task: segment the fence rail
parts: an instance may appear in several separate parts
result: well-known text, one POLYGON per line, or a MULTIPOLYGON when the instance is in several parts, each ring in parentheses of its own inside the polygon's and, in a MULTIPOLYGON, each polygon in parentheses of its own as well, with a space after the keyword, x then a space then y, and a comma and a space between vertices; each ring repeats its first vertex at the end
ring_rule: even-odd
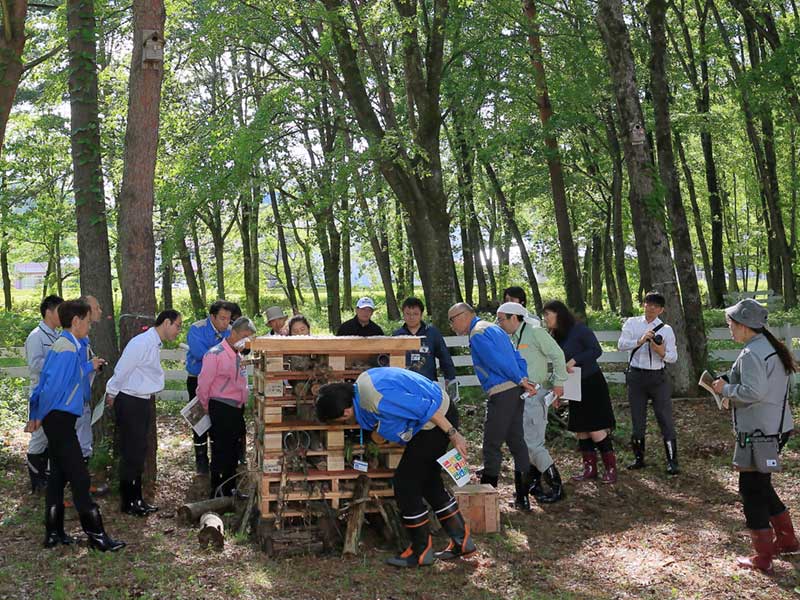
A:
MULTIPOLYGON (((601 365, 608 366, 604 371, 607 380, 612 383, 625 383, 623 370, 628 361, 628 352, 604 350, 598 361, 601 365)), ((788 324, 775 329, 773 333, 785 342, 800 361, 800 346, 794 345, 794 340, 800 339, 800 327, 788 324)), ((709 356, 712 361, 727 363, 733 362, 739 354, 739 349, 715 349, 710 351, 709 356)), ((181 349, 161 349, 160 354, 162 360, 182 363, 185 359, 185 351, 181 349)), ((468 336, 446 336, 444 341, 449 348, 465 351, 468 346, 468 336)), ((616 347, 621 331, 595 331, 596 336, 601 344, 612 344, 616 347)), ((0 368, 0 373, 10 377, 27 378, 29 369, 25 366, 0 368)), ((712 328, 707 333, 709 341, 730 340, 730 334, 727 328, 712 328)), ((187 392, 180 390, 165 390, 158 394, 160 398, 168 400, 188 400, 187 392)), ((0 358, 24 358, 24 347, 0 348, 0 358)), ((166 381, 185 381, 187 372, 182 369, 165 369, 165 377, 166 381)), ((459 354, 452 357, 456 368, 472 368, 472 360, 470 354, 459 354)), ((467 387, 480 385, 477 376, 472 373, 456 377, 460 384, 467 387)))

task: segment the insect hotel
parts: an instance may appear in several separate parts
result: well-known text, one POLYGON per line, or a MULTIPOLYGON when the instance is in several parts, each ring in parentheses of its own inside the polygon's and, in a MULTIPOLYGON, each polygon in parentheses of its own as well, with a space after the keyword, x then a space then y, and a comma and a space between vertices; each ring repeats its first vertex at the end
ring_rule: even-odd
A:
POLYGON ((321 550, 338 542, 337 518, 340 512, 349 512, 347 532, 344 537, 344 552, 356 552, 364 512, 380 513, 388 530, 399 530, 392 515, 393 505, 383 501, 394 496, 391 480, 404 448, 395 444, 374 445, 364 439, 358 424, 323 424, 316 419, 314 404, 319 388, 326 383, 353 381, 366 369, 379 366, 405 367, 406 351, 420 349, 420 337, 372 337, 262 336, 251 341, 254 384, 256 431, 256 453, 259 472, 256 488, 260 517, 258 536, 263 549, 271 554, 321 550))

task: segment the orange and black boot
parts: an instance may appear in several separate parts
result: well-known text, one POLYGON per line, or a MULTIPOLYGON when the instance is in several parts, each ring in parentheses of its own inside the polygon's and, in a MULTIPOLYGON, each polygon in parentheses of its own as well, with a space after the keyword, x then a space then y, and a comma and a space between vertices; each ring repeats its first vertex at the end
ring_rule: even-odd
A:
POLYGON ((432 542, 429 530, 429 524, 428 511, 412 517, 403 516, 403 522, 411 541, 410 545, 399 555, 385 560, 386 564, 397 567, 406 568, 432 565, 434 561, 434 554, 432 550, 432 542))
POLYGON ((775 533, 775 538, 776 554, 794 553, 800 550, 800 542, 796 536, 788 509, 779 514, 769 518, 770 522, 775 533))
POLYGON ((776 555, 776 545, 773 536, 772 528, 765 528, 767 529, 750 530, 750 535, 755 554, 747 557, 738 557, 737 562, 738 566, 744 568, 756 569, 768 574, 773 574, 772 558, 776 555))
POLYGON ((435 513, 442 527, 449 536, 450 540, 449 544, 443 551, 434 553, 435 558, 442 560, 450 560, 471 555, 476 551, 476 547, 470 535, 469 527, 466 523, 459 509, 457 499, 452 499, 445 507, 435 511, 435 513))

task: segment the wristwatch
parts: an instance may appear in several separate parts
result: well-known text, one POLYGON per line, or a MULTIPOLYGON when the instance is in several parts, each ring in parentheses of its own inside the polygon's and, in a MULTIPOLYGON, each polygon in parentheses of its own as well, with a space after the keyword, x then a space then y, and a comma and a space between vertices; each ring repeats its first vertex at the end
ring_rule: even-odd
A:
POLYGON ((454 427, 449 427, 451 428, 446 431, 447 436, 452 438, 454 435, 458 433, 458 430, 454 427))

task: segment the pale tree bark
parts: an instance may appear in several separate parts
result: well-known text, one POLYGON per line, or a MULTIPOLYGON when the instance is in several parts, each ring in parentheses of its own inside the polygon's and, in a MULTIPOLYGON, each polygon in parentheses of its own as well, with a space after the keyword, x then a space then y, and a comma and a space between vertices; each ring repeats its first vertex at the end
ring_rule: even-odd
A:
POLYGON ((680 186, 673 150, 669 106, 669 85, 666 66, 667 50, 665 23, 666 0, 651 0, 646 4, 651 36, 650 78, 656 129, 656 140, 659 172, 665 191, 665 198, 670 217, 670 223, 676 266, 693 364, 698 379, 707 361, 707 344, 700 292, 695 269, 689 227, 681 195, 680 186))
MULTIPOLYGON (((119 356, 116 333, 107 220, 101 159, 101 148, 95 37, 96 33, 93 0, 68 0, 67 5, 67 29, 68 33, 71 146, 76 214, 81 294, 94 296, 103 310, 103 319, 91 327, 90 337, 94 352, 115 366, 119 356)), ((103 401, 103 391, 113 369, 105 369, 96 375, 91 402, 103 401)), ((110 419, 106 418, 94 428, 98 439, 108 432, 110 419)))
POLYGON ((585 315, 585 308, 578 269, 578 258, 572 235, 572 228, 570 223, 565 186, 558 142, 552 130, 551 120, 553 115, 547 84, 535 0, 523 0, 523 8, 528 20, 528 39, 531 50, 531 59, 534 71, 534 80, 540 119, 544 133, 545 153, 549 172, 555 217, 563 266, 565 291, 567 303, 577 315, 585 315))
POLYGON ((276 191, 270 183, 269 191, 273 216, 275 223, 279 246, 279 250, 285 277, 288 298, 292 309, 295 314, 299 313, 299 307, 297 299, 296 291, 294 286, 291 265, 289 261, 288 250, 283 223, 278 204, 278 197, 276 191))
POLYGON ((666 300, 666 317, 675 331, 679 360, 670 368, 676 394, 688 394, 695 388, 694 368, 687 338, 688 334, 664 220, 664 204, 658 193, 653 165, 650 159, 651 150, 645 135, 640 139, 634 130, 635 124, 643 127, 645 122, 640 102, 630 39, 620 0, 600 0, 596 18, 605 46, 611 73, 614 91, 621 120, 628 127, 623 127, 623 142, 630 185, 630 203, 640 205, 647 217, 642 224, 647 234, 644 241, 647 250, 653 285, 663 294, 666 300))
MULTIPOLYGON (((154 183, 158 143, 160 98, 163 75, 163 62, 142 62, 146 31, 153 31, 162 42, 166 14, 163 0, 133 0, 133 48, 130 68, 128 114, 125 142, 123 175, 120 196, 118 231, 122 257, 122 271, 120 275, 122 295, 122 312, 131 317, 120 321, 121 347, 145 325, 152 325, 156 310, 155 287, 155 246, 153 230, 154 183)), ((144 477, 151 492, 157 475, 157 442, 155 418, 155 400, 152 399, 152 413, 144 477)))
POLYGON ((192 264, 191 257, 185 238, 185 234, 183 232, 175 237, 178 255, 189 291, 193 310, 193 315, 196 320, 202 318, 206 313, 206 304, 201 294, 194 268, 192 264))

